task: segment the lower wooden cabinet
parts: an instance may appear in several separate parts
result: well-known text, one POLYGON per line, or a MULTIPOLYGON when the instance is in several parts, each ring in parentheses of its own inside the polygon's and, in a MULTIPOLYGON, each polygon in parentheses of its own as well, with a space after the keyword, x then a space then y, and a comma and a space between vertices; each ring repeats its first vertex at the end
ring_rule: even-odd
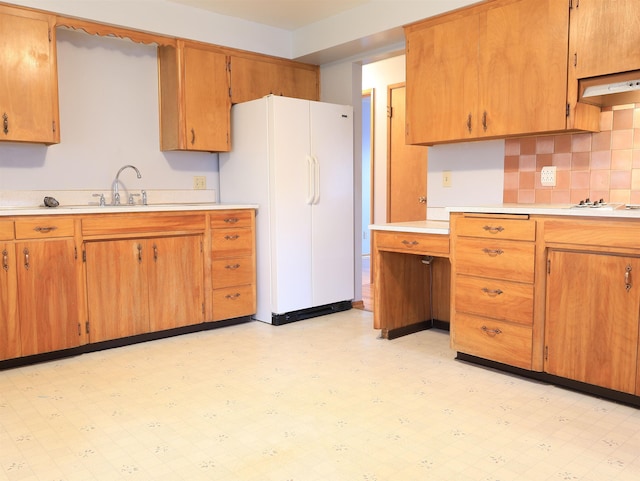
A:
POLYGON ((548 254, 547 295, 545 342, 545 370, 551 374, 627 393, 637 393, 636 376, 638 356, 640 301, 640 285, 633 281, 640 278, 640 257, 631 257, 593 252, 575 252, 552 249, 548 254))
POLYGON ((85 243, 86 260, 89 331, 89 342, 97 342, 204 322, 204 288, 202 234, 170 237, 96 241, 85 243))

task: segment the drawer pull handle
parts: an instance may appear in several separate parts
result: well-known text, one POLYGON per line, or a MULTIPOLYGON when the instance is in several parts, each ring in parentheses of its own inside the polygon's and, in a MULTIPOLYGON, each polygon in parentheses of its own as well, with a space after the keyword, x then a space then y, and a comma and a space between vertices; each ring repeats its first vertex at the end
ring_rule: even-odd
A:
POLYGON ((502 232, 505 229, 501 226, 493 226, 485 225, 483 228, 484 230, 489 232, 490 233, 494 234, 502 232))
POLYGON ((239 268, 240 268, 240 264, 236 264, 238 263, 231 265, 226 265, 225 268, 231 270, 235 270, 239 268))
POLYGON ((238 293, 234 293, 236 294, 228 294, 224 297, 227 299, 232 300, 237 300, 240 296, 242 294, 238 293))
POLYGON ((499 329, 498 328, 494 329, 490 329, 485 326, 482 326, 481 330, 490 336, 493 337, 497 335, 502 333, 503 332, 499 329))
POLYGON ((240 220, 236 217, 229 217, 231 218, 226 218, 225 217, 224 222, 230 224, 234 224, 238 222, 240 220))
POLYGON ((406 246, 411 247, 419 244, 419 242, 414 240, 413 241, 403 240, 402 243, 406 246))
POLYGON ((8 262, 8 254, 7 250, 3 250, 2 253, 3 258, 2 265, 3 269, 6 271, 8 271, 9 267, 8 262))
POLYGON ((483 252, 491 257, 495 257, 504 253, 504 251, 500 249, 493 249, 483 248, 483 252))
POLYGON ((57 229, 57 227, 55 226, 50 226, 42 227, 38 226, 34 228, 34 231, 41 233, 48 233, 53 231, 57 229))
POLYGON ((236 234, 234 235, 225 235, 224 239, 225 238, 227 240, 237 240, 240 236, 236 234))
POLYGON ((630 264, 626 266, 624 277, 625 279, 625 286, 627 293, 632 288, 632 284, 631 277, 632 266, 630 264))
POLYGON ((490 296, 490 297, 494 297, 503 294, 503 291, 499 289, 489 289, 485 287, 486 288, 482 288, 482 292, 490 296))

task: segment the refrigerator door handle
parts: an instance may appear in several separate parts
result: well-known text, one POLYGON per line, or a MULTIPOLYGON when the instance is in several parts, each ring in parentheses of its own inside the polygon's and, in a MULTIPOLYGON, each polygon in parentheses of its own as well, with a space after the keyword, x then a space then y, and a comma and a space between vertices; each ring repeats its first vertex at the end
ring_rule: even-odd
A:
POLYGON ((306 203, 310 205, 314 204, 315 194, 315 173, 314 158, 310 155, 306 155, 307 163, 307 181, 308 193, 306 203))
POLYGON ((313 156, 314 168, 314 194, 313 205, 318 204, 320 199, 320 168, 318 160, 315 156, 313 156))

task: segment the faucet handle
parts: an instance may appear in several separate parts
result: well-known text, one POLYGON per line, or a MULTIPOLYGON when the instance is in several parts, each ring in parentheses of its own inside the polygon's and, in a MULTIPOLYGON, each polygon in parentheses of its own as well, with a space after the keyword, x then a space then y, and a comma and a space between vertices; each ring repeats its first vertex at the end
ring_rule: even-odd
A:
POLYGON ((146 190, 142 190, 141 192, 142 196, 142 203, 143 205, 147 205, 148 203, 147 193, 146 190))
POLYGON ((99 206, 105 206, 106 204, 104 194, 100 193, 101 194, 95 193, 91 195, 94 197, 99 197, 99 206))
POLYGON ((130 205, 135 205, 134 196, 140 196, 139 192, 138 194, 130 193, 128 199, 128 204, 130 205))

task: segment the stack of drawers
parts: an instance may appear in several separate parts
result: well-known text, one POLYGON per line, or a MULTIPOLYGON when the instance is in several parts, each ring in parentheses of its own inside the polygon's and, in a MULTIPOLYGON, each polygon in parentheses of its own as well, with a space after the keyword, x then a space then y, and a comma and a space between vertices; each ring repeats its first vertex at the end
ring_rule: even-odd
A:
POLYGON ((256 313, 256 287, 254 210, 238 210, 211 214, 212 256, 213 321, 251 315, 256 313))
POLYGON ((452 262, 453 294, 451 329, 452 348, 460 352, 527 369, 532 368, 532 341, 534 298, 535 247, 536 223, 527 216, 478 216, 465 214, 456 217, 452 224, 452 234, 455 244, 455 257, 452 262))

